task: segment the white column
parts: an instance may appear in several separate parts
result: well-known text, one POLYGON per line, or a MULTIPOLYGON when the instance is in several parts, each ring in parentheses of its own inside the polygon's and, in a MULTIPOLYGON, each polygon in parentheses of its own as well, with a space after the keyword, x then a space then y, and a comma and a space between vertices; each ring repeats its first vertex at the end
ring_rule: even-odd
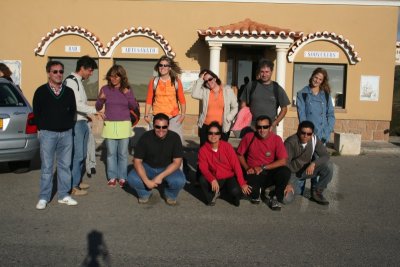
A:
POLYGON ((218 77, 219 75, 219 70, 220 58, 220 54, 222 46, 222 43, 209 43, 210 55, 210 70, 214 72, 218 77))
MULTIPOLYGON (((278 82, 285 90, 286 91, 285 87, 286 73, 286 55, 288 50, 288 46, 280 47, 282 46, 277 46, 276 50, 277 54, 276 65, 276 82, 278 82)), ((279 124, 277 128, 277 133, 279 136, 283 137, 283 130, 284 118, 279 124)), ((278 110, 278 115, 280 111, 280 107, 278 110)))

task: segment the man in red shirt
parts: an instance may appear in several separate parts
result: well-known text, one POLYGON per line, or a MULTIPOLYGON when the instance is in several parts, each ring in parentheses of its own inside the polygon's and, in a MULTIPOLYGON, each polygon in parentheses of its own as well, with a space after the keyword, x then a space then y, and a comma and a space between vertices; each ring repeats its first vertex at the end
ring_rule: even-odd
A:
POLYGON ((240 163, 246 173, 246 180, 252 191, 250 195, 252 204, 258 204, 261 202, 260 195, 267 187, 275 186, 275 190, 271 192, 271 194, 266 196, 268 205, 274 210, 280 210, 281 207, 279 203, 283 201, 284 193, 285 188, 289 180, 291 172, 286 165, 288 156, 282 139, 271 130, 271 120, 268 116, 262 115, 256 118, 256 133, 251 132, 245 135, 241 141, 237 150, 240 163))

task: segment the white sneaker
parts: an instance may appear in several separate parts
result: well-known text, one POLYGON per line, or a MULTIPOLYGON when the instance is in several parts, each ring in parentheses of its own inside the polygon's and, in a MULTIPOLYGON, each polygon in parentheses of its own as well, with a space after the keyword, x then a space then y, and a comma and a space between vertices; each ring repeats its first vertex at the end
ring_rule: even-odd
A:
POLYGON ((72 198, 70 197, 72 196, 67 196, 62 199, 60 199, 59 198, 58 203, 63 204, 65 204, 70 206, 77 205, 78 203, 77 201, 72 198))
POLYGON ((41 210, 45 209, 47 205, 47 201, 43 199, 40 199, 37 204, 36 207, 36 209, 41 210))

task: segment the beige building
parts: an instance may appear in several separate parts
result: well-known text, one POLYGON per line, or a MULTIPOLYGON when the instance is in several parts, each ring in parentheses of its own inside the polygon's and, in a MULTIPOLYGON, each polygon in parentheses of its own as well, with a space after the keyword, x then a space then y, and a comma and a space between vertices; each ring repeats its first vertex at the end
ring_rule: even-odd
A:
POLYGON ((209 68, 216 72, 224 83, 240 87, 245 76, 254 78, 256 62, 263 57, 273 60, 275 64, 274 79, 284 87, 292 103, 286 116, 277 131, 284 137, 294 133, 298 123, 295 102, 295 93, 306 85, 313 69, 319 66, 327 68, 333 90, 331 96, 335 104, 336 125, 334 131, 361 134, 363 140, 388 140, 388 131, 391 118, 398 14, 400 1, 283 1, 152 1, 114 0, 92 1, 83 0, 69 1, 59 1, 39 0, 35 1, 3 0, 0 4, 2 12, 7 18, 0 30, 2 41, 0 52, 0 59, 13 69, 15 81, 20 84, 27 98, 31 101, 35 89, 46 81, 45 64, 49 59, 57 59, 65 63, 67 73, 74 70, 76 59, 84 54, 96 58, 100 69, 89 79, 86 89, 90 99, 95 100, 99 88, 105 83, 104 77, 108 69, 115 63, 123 65, 128 71, 130 81, 139 100, 144 100, 148 83, 153 74, 153 67, 157 59, 164 54, 174 58, 184 70, 182 77, 187 94, 188 109, 184 127, 186 135, 197 135, 196 123, 199 110, 199 102, 191 98, 189 90, 190 83, 202 68, 209 68))

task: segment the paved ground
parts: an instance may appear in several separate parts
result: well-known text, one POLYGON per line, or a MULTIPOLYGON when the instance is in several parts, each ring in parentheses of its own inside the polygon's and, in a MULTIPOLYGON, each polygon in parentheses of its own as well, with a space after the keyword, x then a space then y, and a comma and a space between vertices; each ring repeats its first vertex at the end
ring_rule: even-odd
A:
MULTIPOLYGON (((96 177, 86 180, 91 186, 89 196, 77 198, 79 205, 73 208, 58 204, 55 197, 46 210, 40 211, 35 209, 38 193, 40 172, 36 161, 36 169, 24 174, 10 173, 4 164, 0 165, 0 194, 2 198, 0 205, 0 266, 241 266, 398 266, 400 241, 400 216, 398 209, 400 202, 398 190, 400 186, 400 153, 385 152, 382 148, 379 152, 366 152, 356 157, 344 156, 332 157, 335 167, 335 177, 326 195, 331 202, 329 207, 320 206, 304 197, 298 197, 293 204, 283 207, 281 212, 273 212, 264 204, 252 205, 246 200, 241 200, 241 206, 237 208, 220 198, 215 207, 204 206, 200 190, 189 184, 180 195, 178 207, 168 207, 156 192, 149 205, 139 205, 131 191, 106 186, 104 167, 100 150, 96 177)), ((191 140, 185 155, 191 166, 195 165, 195 140, 191 140)))

